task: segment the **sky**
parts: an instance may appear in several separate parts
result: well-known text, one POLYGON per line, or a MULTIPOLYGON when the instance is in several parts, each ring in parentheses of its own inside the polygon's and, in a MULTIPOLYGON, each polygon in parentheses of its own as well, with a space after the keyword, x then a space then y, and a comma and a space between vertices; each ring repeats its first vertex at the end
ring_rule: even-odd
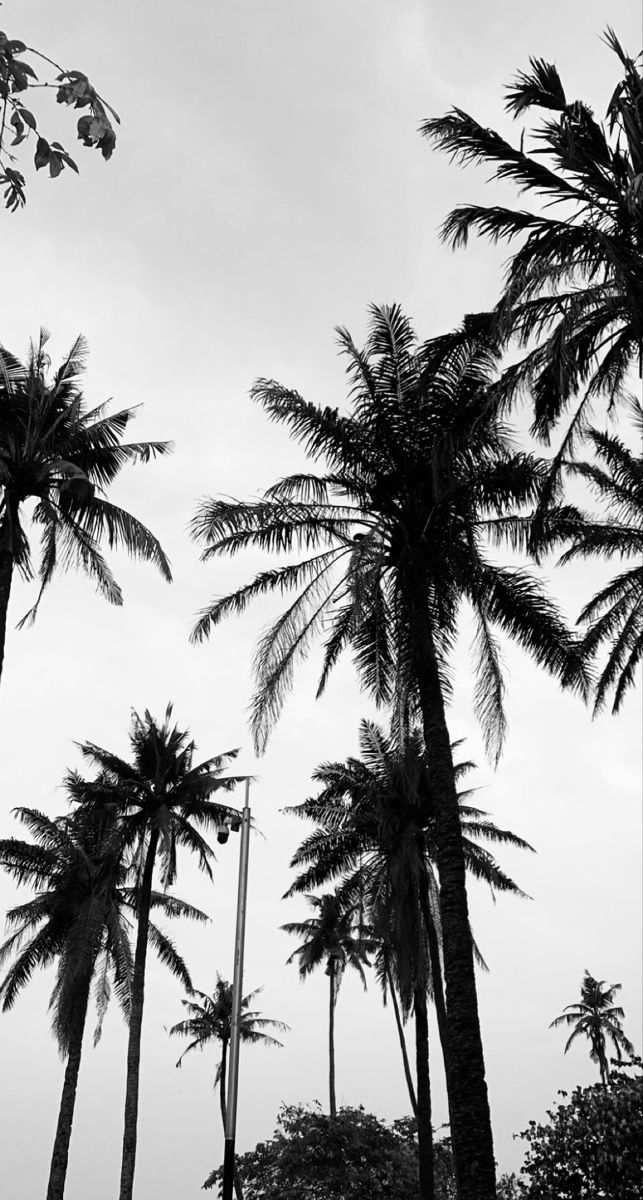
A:
MULTIPOLYGON (((274 600, 223 628, 203 647, 188 644, 191 621, 205 602, 251 577, 258 557, 202 565, 186 531, 198 499, 208 494, 248 498, 302 463, 299 451, 251 405, 249 389, 256 376, 276 377, 319 404, 343 405, 347 389, 332 330, 341 323, 363 340, 368 304, 399 301, 425 339, 496 300, 505 252, 478 240, 455 255, 438 240, 439 223, 454 204, 514 194, 487 182, 484 170, 459 170, 418 136, 419 122, 456 104, 494 128, 509 132, 502 89, 532 55, 556 61, 569 91, 604 111, 616 81, 615 64, 599 36, 608 22, 634 54, 641 42, 639 5, 621 0, 417 2, 413 0, 160 0, 89 5, 81 0, 7 0, 0 15, 3 28, 65 66, 84 70, 123 119, 112 161, 74 146, 74 117, 39 98, 42 129, 74 153, 81 171, 52 180, 28 170, 27 209, 1 218, 0 342, 22 356, 41 325, 49 329, 54 364, 82 331, 90 345, 85 391, 89 404, 141 405, 133 434, 176 443, 173 456, 125 471, 111 495, 155 530, 172 561, 175 582, 168 587, 149 566, 111 557, 126 603, 111 609, 78 575, 60 576, 45 598, 35 627, 18 632, 13 627, 33 601, 33 588, 15 585, 0 700, 0 837, 19 832, 10 809, 23 804, 54 815, 66 810, 60 780, 79 760, 76 742, 90 740, 126 755, 130 709, 161 715, 172 699, 177 722, 192 731, 202 757, 239 746, 238 771, 255 775, 244 991, 263 986, 259 1008, 292 1027, 282 1050, 243 1049, 237 1139, 241 1151, 271 1135, 280 1103, 327 1099, 326 976, 302 983, 286 959, 294 945, 279 925, 307 916, 304 902, 280 900, 293 878, 287 864, 306 827, 281 811, 312 794, 311 774, 318 762, 356 752, 359 720, 374 710, 358 689, 350 661, 341 663, 323 701, 314 703, 316 657, 303 667, 264 758, 255 761, 246 724, 253 643, 279 604, 274 600)), ((523 1152, 514 1135, 552 1106, 558 1092, 598 1077, 582 1042, 563 1057, 564 1034, 547 1026, 577 996, 583 972, 621 985, 626 1031, 641 1051, 641 681, 619 716, 596 719, 509 645, 505 647, 510 735, 497 771, 487 763, 472 711, 467 632, 465 628, 449 725, 477 764, 478 803, 538 850, 498 855, 532 900, 498 899, 472 885, 472 924, 491 971, 479 977, 479 998, 497 1159, 501 1170, 517 1169, 523 1152)), ((182 1017, 181 988, 151 959, 145 997, 136 1200, 197 1196, 206 1174, 222 1160, 222 1134, 213 1083, 215 1052, 174 1065, 183 1046, 166 1031, 182 1017)), ((5 1200, 41 1195, 45 1187, 63 1074, 46 1013, 53 977, 43 972, 0 1021, 0 1136, 5 1200)), ((120 1165, 127 1031, 113 1008, 96 1051, 87 1035, 70 1155, 66 1200, 114 1200, 120 1165)), ((376 986, 345 977, 337 1015, 337 1099, 390 1120, 409 1111, 392 1010, 383 1008, 376 986)), ((238 842, 233 836, 219 852, 213 884, 184 861, 176 891, 213 917, 205 928, 174 922, 171 931, 201 991, 232 973, 238 842)), ((608 574, 597 566, 557 570, 549 563, 545 575, 570 621, 608 574)), ((436 1028, 432 1026, 435 1125, 447 1120, 436 1028)), ((0 877, 1 911, 19 898, 11 883, 0 877)))

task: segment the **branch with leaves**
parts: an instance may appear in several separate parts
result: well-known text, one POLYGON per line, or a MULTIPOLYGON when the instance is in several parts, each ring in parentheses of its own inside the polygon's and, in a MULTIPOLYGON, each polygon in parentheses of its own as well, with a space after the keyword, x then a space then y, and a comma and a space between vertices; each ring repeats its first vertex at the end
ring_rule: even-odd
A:
POLYGON ((17 156, 9 147, 17 147, 28 141, 35 142, 34 163, 36 171, 48 166, 51 179, 58 177, 67 166, 78 174, 78 167, 63 145, 57 140, 50 141, 39 128, 37 118, 24 102, 25 93, 38 89, 54 89, 57 103, 84 111, 77 121, 77 138, 87 147, 99 149, 105 159, 110 159, 117 141, 113 122, 121 124, 117 113, 98 93, 84 73, 76 70, 66 70, 47 56, 18 39, 12 39, 0 30, 0 187, 4 188, 5 207, 14 212, 26 203, 26 177, 16 168, 17 156), (30 60, 34 59, 56 72, 50 79, 41 79, 30 60))

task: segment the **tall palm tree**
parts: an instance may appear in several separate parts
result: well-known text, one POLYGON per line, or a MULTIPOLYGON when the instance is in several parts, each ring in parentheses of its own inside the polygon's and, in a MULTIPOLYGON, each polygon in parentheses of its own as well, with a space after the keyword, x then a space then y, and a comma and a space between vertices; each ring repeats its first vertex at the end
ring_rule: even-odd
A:
POLYGON ((92 981, 98 974, 98 1001, 101 1018, 109 998, 110 972, 114 979, 116 993, 127 1018, 130 1000, 131 951, 121 889, 124 879, 120 840, 112 809, 76 820, 61 817, 54 821, 34 810, 19 808, 15 813, 33 836, 32 842, 11 838, 0 841, 0 865, 21 885, 29 884, 37 891, 34 899, 10 909, 6 917, 10 935, 0 949, 0 964, 17 955, 0 986, 3 1012, 9 1010, 37 968, 57 962, 57 976, 49 1007, 53 1010, 53 1031, 66 1066, 49 1176, 46 1200, 63 1200, 83 1037, 92 981), (102 957, 102 967, 97 973, 97 964, 102 957))
POLYGON ((133 711, 129 735, 132 759, 126 760, 88 741, 80 745, 81 754, 100 771, 93 789, 75 776, 69 776, 69 787, 82 803, 114 804, 121 815, 125 844, 137 852, 139 880, 137 912, 138 920, 132 984, 131 1014, 129 1031, 120 1200, 132 1200, 136 1152, 141 1038, 145 985, 145 972, 150 908, 153 895, 152 885, 158 854, 163 888, 173 885, 177 874, 177 848, 182 847, 196 855, 199 868, 211 878, 214 854, 200 831, 215 828, 229 818, 238 818, 239 813, 208 799, 219 790, 229 791, 240 781, 238 777, 221 777, 221 771, 238 752, 234 750, 194 764, 195 745, 188 732, 172 724, 172 705, 168 705, 163 722, 159 724, 147 709, 143 717, 133 711))
MULTIPOLYGON (((591 428, 587 438, 595 453, 594 462, 569 462, 568 471, 586 482, 603 507, 603 515, 590 516, 569 505, 553 510, 544 528, 543 543, 550 546, 560 542, 571 543, 560 559, 561 564, 596 556, 633 560, 633 564, 620 572, 583 607, 578 620, 588 626, 583 643, 588 656, 594 657, 604 646, 609 653, 596 685, 594 712, 602 711, 609 693, 613 693, 612 713, 618 712, 628 691, 634 684, 643 653, 643 494, 643 460, 640 453, 633 453, 617 435, 591 428)), ((630 406, 639 440, 643 434, 643 409, 639 401, 631 399, 630 406)))
POLYGON ((105 493, 126 463, 145 462, 172 449, 169 442, 124 443, 121 438, 136 410, 128 408, 106 416, 106 404, 87 411, 81 385, 86 356, 86 343, 79 336, 57 372, 49 378, 50 363, 45 349, 48 335, 42 330, 37 344, 33 345, 25 365, 0 345, 0 676, 2 671, 9 601, 14 569, 26 579, 34 577, 30 545, 25 526, 25 507, 33 501, 29 510, 32 524, 41 530, 40 562, 37 571, 40 587, 35 603, 19 624, 35 618, 44 591, 57 568, 80 567, 110 603, 121 605, 123 596, 100 550, 101 542, 125 548, 130 554, 153 563, 167 581, 171 580, 170 565, 156 537, 130 513, 106 500, 105 493))
POLYGON ((371 308, 370 333, 364 350, 358 350, 346 330, 339 330, 340 347, 348 359, 351 411, 321 409, 274 381, 258 380, 252 392, 271 418, 285 425, 321 468, 320 473, 300 473, 278 481, 256 502, 206 499, 193 518, 192 530, 206 560, 251 546, 272 553, 302 551, 301 560, 263 570, 250 583, 204 608, 192 636, 204 639, 224 617, 243 612, 251 601, 273 590, 297 595, 264 635, 257 649, 253 733, 260 749, 279 714, 295 668, 316 637, 326 637, 319 695, 343 649, 352 648, 361 681, 380 703, 390 703, 401 674, 419 698, 435 811, 436 858, 441 880, 440 898, 453 1092, 453 1146, 462 1200, 494 1200, 495 1168, 465 884, 465 867, 446 707, 449 696, 449 662, 464 602, 474 612, 477 682, 474 699, 492 753, 498 755, 505 730, 502 674, 494 626, 515 639, 564 686, 586 692, 587 680, 578 645, 542 589, 527 571, 497 566, 487 554, 483 520, 531 505, 538 495, 545 466, 527 454, 516 452, 489 396, 497 365, 487 343, 466 330, 418 346, 410 324, 398 306, 371 308))
MULTIPOLYGON (((226 1123, 226 1085, 228 1048, 230 1043, 232 1014, 232 986, 217 973, 216 984, 212 995, 195 990, 192 998, 181 1001, 188 1012, 188 1017, 170 1028, 169 1034, 193 1039, 177 1060, 176 1067, 181 1067, 183 1058, 192 1050, 202 1050, 212 1042, 219 1042, 221 1046, 221 1058, 216 1068, 215 1083, 219 1085, 220 1108, 224 1132, 226 1123)), ((263 1031, 269 1028, 287 1033, 289 1027, 282 1022, 264 1017, 250 1007, 261 990, 260 987, 242 998, 239 1031, 240 1040, 245 1043, 282 1047, 282 1042, 263 1031)), ((241 1183, 235 1173, 235 1188, 238 1198, 242 1195, 241 1183)))
POLYGON ((501 340, 511 335, 524 348, 535 336, 538 344, 504 374, 503 388, 506 397, 526 388, 534 403, 534 432, 545 439, 570 401, 582 389, 581 401, 556 455, 547 488, 547 500, 553 499, 563 462, 571 454, 576 436, 583 433, 593 399, 606 394, 610 408, 625 397, 628 371, 635 362, 643 370, 643 56, 634 59, 625 53, 612 29, 606 29, 605 41, 619 59, 621 75, 606 110, 607 128, 596 120, 588 103, 568 99, 556 66, 533 57, 528 71, 520 72, 507 91, 505 108, 517 118, 534 109, 546 112, 546 119, 534 129, 531 154, 524 150, 524 131, 517 147, 458 107, 421 124, 420 132, 459 163, 488 163, 496 178, 509 180, 546 206, 536 211, 493 205, 461 204, 450 213, 443 225, 443 237, 455 247, 466 244, 471 230, 488 236, 492 241, 524 239, 510 260, 493 325, 501 340))
POLYGON ((288 958, 288 964, 298 959, 300 975, 302 979, 324 964, 329 980, 329 1092, 330 1114, 333 1119, 337 1114, 335 1082, 335 1012, 340 985, 346 968, 351 967, 357 971, 366 988, 364 965, 368 962, 367 955, 370 943, 356 923, 356 908, 343 905, 334 893, 327 893, 321 896, 307 895, 306 899, 316 914, 302 922, 289 922, 280 927, 288 933, 304 939, 301 944, 288 958))
POLYGON ((550 1023, 550 1028, 565 1025, 572 1027, 572 1032, 565 1045, 565 1054, 576 1038, 584 1035, 590 1040, 590 1060, 598 1064, 602 1083, 606 1084, 609 1077, 609 1068, 606 1050, 606 1043, 608 1039, 613 1043, 619 1063, 623 1053, 634 1054, 634 1047, 622 1030, 621 1024, 625 1010, 613 1004, 614 997, 621 988, 621 984, 606 985, 605 981, 596 981, 586 969, 581 985, 581 1002, 566 1006, 563 1013, 550 1023))
MULTIPOLYGON (((121 833, 114 808, 100 810, 78 810, 73 817, 50 819, 35 810, 20 807, 15 813, 33 836, 33 842, 12 838, 0 840, 0 864, 21 886, 29 884, 36 890, 36 897, 9 910, 7 920, 10 935, 0 948, 0 964, 16 956, 0 986, 3 1012, 10 1009, 36 970, 57 963, 56 980, 49 1005, 53 1012, 53 1030, 66 1066, 47 1189, 47 1200, 63 1200, 83 1038, 93 980, 98 1016, 94 1042, 98 1041, 113 986, 127 1020, 130 1013, 132 961, 129 920, 135 910, 135 891, 127 882, 129 872, 123 853, 121 833)), ((166 964, 187 987, 190 976, 169 939, 152 923, 149 938, 166 964)), ((178 899, 155 895, 153 904, 170 914, 203 918, 203 914, 178 899)))
MULTIPOLYGON (((312 777, 323 786, 318 795, 288 810, 314 823, 316 828, 299 846, 290 864, 301 870, 288 895, 331 883, 341 877, 338 891, 344 902, 362 904, 368 924, 381 935, 375 963, 384 991, 399 992, 404 1017, 413 1009, 416 1021, 416 1048, 424 1033, 427 990, 435 1001, 449 1097, 452 1089, 442 967, 439 889, 434 868, 434 812, 428 776, 427 759, 420 729, 411 729, 402 744, 372 722, 361 721, 359 736, 361 757, 319 765, 312 777)), ((488 884, 492 890, 523 894, 479 840, 531 849, 521 838, 494 825, 487 815, 469 804, 470 791, 458 793, 467 871, 488 884)), ((430 1104, 425 1102, 425 1113, 418 1112, 419 1146, 432 1144, 430 1104)), ((430 1097, 427 1057, 418 1061, 418 1108, 421 1093, 430 1097)), ((458 782, 474 764, 463 761, 454 767, 458 782)), ((398 1020, 401 1047, 405 1047, 398 1020)))

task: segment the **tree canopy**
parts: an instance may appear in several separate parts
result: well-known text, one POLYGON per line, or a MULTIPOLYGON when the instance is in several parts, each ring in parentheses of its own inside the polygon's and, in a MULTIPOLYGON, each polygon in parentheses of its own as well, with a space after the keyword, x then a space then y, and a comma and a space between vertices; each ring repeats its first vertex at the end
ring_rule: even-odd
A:
MULTIPOLYGON (((528 1200, 577 1200, 604 1197, 608 1200, 639 1200, 643 1164, 643 1078, 640 1059, 633 1059, 628 1067, 634 1067, 634 1074, 620 1068, 610 1076, 608 1083, 575 1089, 569 1101, 548 1112, 549 1121, 541 1123, 532 1122, 521 1135, 528 1143, 523 1173, 528 1200)), ((561 1092, 564 1101, 568 1094, 561 1092)))
MULTIPOLYGON (((417 1193, 417 1150, 405 1127, 398 1131, 385 1125, 361 1108, 340 1108, 334 1120, 322 1113, 319 1105, 307 1107, 301 1104, 281 1107, 274 1137, 237 1158, 237 1169, 242 1182, 245 1200, 364 1200, 365 1195, 384 1200, 406 1200, 417 1193)), ((436 1192, 436 1200, 448 1200, 454 1193, 447 1190, 454 1175, 444 1167, 442 1186, 436 1192)), ((220 1168, 210 1175, 203 1186, 209 1189, 221 1184, 222 1172, 220 1168)))
POLYGON ((536 211, 493 205, 459 205, 447 216, 441 233, 452 246, 465 245, 472 230, 495 241, 523 239, 510 260, 494 326, 502 341, 512 337, 523 348, 536 340, 523 359, 504 374, 506 392, 526 389, 534 406, 534 432, 545 438, 569 402, 580 389, 585 394, 564 444, 567 455, 594 398, 604 394, 610 407, 625 396, 628 369, 636 363, 641 366, 643 347, 643 89, 642 58, 628 55, 609 26, 603 38, 618 59, 620 75, 607 106, 605 125, 599 122, 587 102, 568 97, 556 65, 534 56, 527 70, 519 72, 506 90, 505 109, 518 120, 533 112, 546 116, 516 146, 460 108, 422 123, 421 132, 459 163, 490 164, 495 178, 513 182, 530 200, 541 202, 536 211))

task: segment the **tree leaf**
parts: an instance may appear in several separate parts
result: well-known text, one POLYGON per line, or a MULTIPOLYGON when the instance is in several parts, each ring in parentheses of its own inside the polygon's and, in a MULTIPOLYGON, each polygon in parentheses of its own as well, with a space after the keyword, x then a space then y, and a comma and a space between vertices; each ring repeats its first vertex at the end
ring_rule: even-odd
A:
POLYGON ((34 160, 35 166, 37 170, 45 166, 49 163, 51 151, 49 144, 44 138, 38 137, 34 160))

